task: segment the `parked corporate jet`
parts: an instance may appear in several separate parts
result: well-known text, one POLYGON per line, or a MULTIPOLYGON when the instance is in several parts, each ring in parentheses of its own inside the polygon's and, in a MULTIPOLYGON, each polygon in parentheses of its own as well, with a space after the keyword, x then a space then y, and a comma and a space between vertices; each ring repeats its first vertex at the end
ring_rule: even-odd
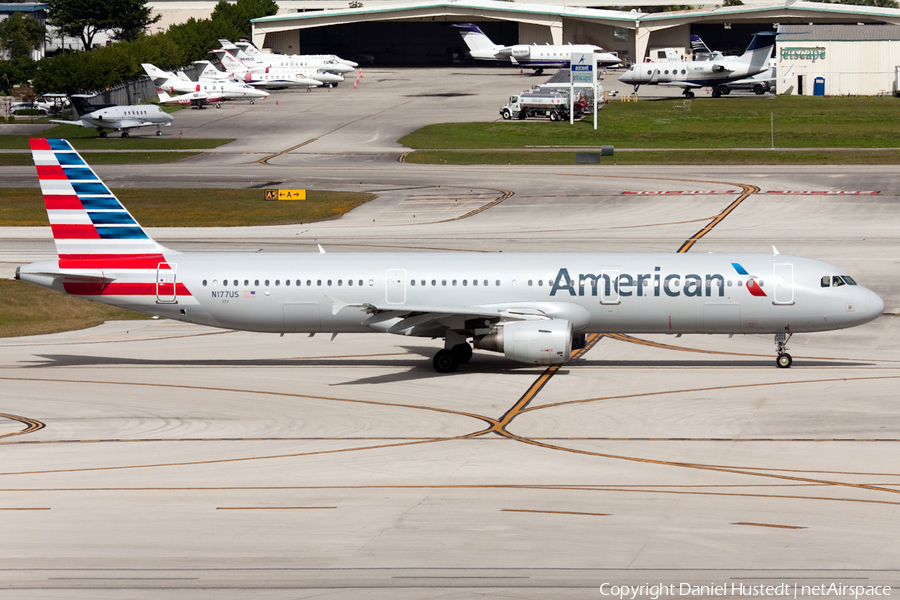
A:
POLYGON ((712 97, 717 98, 727 92, 727 88, 722 89, 722 85, 734 81, 744 79, 765 71, 775 42, 775 33, 767 32, 756 33, 744 54, 738 57, 725 57, 721 56, 702 61, 683 61, 663 63, 637 63, 619 77, 620 81, 634 85, 635 93, 640 85, 653 85, 681 87, 686 98, 694 98, 693 88, 712 87, 712 97))
POLYGON ((161 136, 160 126, 170 126, 174 118, 160 109, 158 106, 149 104, 133 105, 91 105, 86 99, 92 96, 76 95, 70 95, 70 99, 78 120, 52 120, 50 122, 77 125, 87 127, 95 127, 98 131, 101 138, 107 137, 107 129, 121 132, 121 137, 125 138, 129 137, 129 130, 133 128, 151 126, 157 126, 156 136, 161 136))
POLYGON ((182 73, 180 77, 170 72, 162 70, 149 63, 142 63, 142 67, 157 87, 160 94, 160 101, 166 103, 189 104, 201 107, 206 104, 214 103, 218 109, 222 100, 248 100, 253 105, 257 99, 263 99, 269 96, 268 92, 256 89, 248 84, 234 81, 226 78, 200 80, 193 82, 182 73), (167 93, 178 93, 176 97, 169 97, 167 93))
POLYGON ((573 348, 583 347, 587 333, 665 333, 774 334, 779 367, 789 367, 792 361, 785 344, 793 333, 841 329, 869 322, 881 315, 884 305, 879 295, 857 284, 844 270, 819 260, 776 254, 605 254, 325 253, 320 246, 319 253, 184 253, 168 249, 152 239, 65 139, 34 139, 30 141, 58 255, 57 259, 18 267, 16 279, 68 294, 152 315, 216 327, 272 333, 375 332, 444 339, 444 348, 433 357, 434 368, 444 374, 471 360, 473 347, 502 353, 511 360, 531 364, 560 364, 567 361, 573 348))
POLYGON ((328 72, 341 74, 354 71, 357 64, 350 61, 345 61, 334 55, 292 55, 270 54, 261 52, 249 42, 238 42, 234 44, 224 39, 219 39, 222 48, 230 52, 239 60, 252 69, 258 70, 268 68, 295 68, 300 67, 305 68, 320 69, 328 72))
POLYGON ((218 49, 212 51, 230 77, 239 81, 243 81, 256 87, 281 88, 296 86, 316 87, 322 85, 335 86, 344 80, 343 75, 327 72, 321 69, 303 68, 266 68, 258 70, 251 69, 228 51, 223 49, 218 49))
POLYGON ((453 24, 459 31, 473 59, 478 60, 497 61, 523 67, 534 69, 536 74, 542 74, 543 68, 556 67, 570 67, 571 53, 595 53, 598 67, 603 66, 619 65, 622 61, 614 54, 610 53, 595 45, 531 45, 521 44, 506 46, 496 44, 474 24, 470 23, 453 24))

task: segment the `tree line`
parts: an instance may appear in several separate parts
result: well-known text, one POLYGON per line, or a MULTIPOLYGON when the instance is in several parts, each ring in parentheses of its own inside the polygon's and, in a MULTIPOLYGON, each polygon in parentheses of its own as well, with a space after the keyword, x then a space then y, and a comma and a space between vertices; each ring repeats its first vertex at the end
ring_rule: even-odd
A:
POLYGON ((18 12, 0 24, 0 45, 10 58, 0 62, 0 88, 8 89, 11 85, 32 80, 35 93, 65 92, 69 86, 80 91, 101 90, 143 76, 142 62, 150 62, 163 69, 182 67, 196 60, 209 59, 209 51, 217 47, 219 38, 233 39, 248 38, 252 35, 250 19, 277 14, 278 7, 274 0, 238 0, 234 4, 220 0, 209 19, 190 19, 184 23, 171 26, 167 31, 151 35, 145 34, 146 28, 159 20, 159 15, 152 15, 144 0, 49 0, 48 21, 66 35, 80 39, 84 50, 79 52, 66 51, 34 62, 30 56, 31 51, 42 44, 45 33, 42 26, 31 17, 18 12), (98 48, 91 48, 95 35, 109 31, 117 43, 98 48))

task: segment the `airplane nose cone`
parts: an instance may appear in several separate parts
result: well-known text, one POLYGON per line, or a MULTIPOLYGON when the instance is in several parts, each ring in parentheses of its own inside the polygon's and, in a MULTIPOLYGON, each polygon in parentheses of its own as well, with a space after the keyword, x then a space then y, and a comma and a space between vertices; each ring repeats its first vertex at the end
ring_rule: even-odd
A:
POLYGON ((865 314, 870 321, 878 317, 883 313, 884 307, 884 301, 875 293, 869 290, 865 299, 865 314))

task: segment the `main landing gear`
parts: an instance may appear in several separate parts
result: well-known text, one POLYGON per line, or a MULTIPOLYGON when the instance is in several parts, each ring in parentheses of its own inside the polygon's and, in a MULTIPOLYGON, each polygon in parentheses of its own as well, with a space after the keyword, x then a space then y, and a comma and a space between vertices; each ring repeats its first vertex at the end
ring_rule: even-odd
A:
POLYGON ((778 354, 776 361, 777 366, 780 368, 789 368, 792 364, 792 357, 786 352, 788 349, 786 345, 792 334, 778 333, 775 337, 776 350, 778 354))
POLYGON ((689 89, 684 89, 683 94, 686 99, 693 99, 695 95, 694 92, 689 89))
POLYGON ((471 347, 468 343, 456 344, 450 348, 446 348, 436 353, 433 360, 433 366, 438 373, 450 373, 456 371, 459 365, 467 363, 471 359, 473 352, 471 347))

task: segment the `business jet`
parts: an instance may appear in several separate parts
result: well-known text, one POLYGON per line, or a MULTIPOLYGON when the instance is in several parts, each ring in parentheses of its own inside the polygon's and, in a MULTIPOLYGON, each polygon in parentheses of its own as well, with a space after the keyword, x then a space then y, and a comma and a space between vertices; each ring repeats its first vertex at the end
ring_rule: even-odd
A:
POLYGON ((775 41, 775 33, 761 32, 754 35, 748 48, 741 56, 720 56, 701 61, 682 61, 663 63, 636 63, 618 78, 624 83, 633 84, 636 93, 640 85, 653 85, 681 87, 686 98, 694 98, 694 89, 705 87, 712 87, 712 97, 717 98, 728 93, 727 83, 748 78, 768 69, 768 63, 775 41))
POLYGON ((543 68, 556 67, 570 67, 571 53, 595 53, 598 67, 618 65, 622 62, 617 55, 607 52, 595 45, 531 45, 521 44, 506 46, 496 44, 473 23, 464 23, 455 25, 469 49, 470 54, 474 60, 501 62, 533 69, 537 75, 543 73, 543 68))
POLYGON ((106 130, 121 131, 121 137, 128 138, 130 129, 149 126, 157 126, 156 136, 161 136, 160 126, 170 126, 174 118, 155 105, 148 104, 136 105, 102 105, 94 106, 87 102, 89 96, 77 95, 71 95, 70 99, 78 120, 51 120, 51 122, 89 127, 95 127, 98 131, 101 138, 107 137, 106 130))
POLYGON ((31 139, 31 147, 58 255, 57 259, 18 267, 16 279, 71 295, 156 316, 215 327, 271 333, 376 332, 444 339, 444 347, 432 359, 437 372, 450 373, 472 358, 472 347, 501 353, 515 362, 546 365, 566 363, 573 348, 583 347, 587 333, 774 334, 779 368, 793 364, 785 346, 791 334, 841 329, 867 323, 882 314, 883 300, 840 268, 818 260, 777 254, 599 254, 327 253, 319 246, 319 253, 186 253, 170 250, 153 240, 65 139, 31 139))
POLYGON ((249 56, 277 56, 294 57, 312 59, 319 59, 327 61, 335 61, 346 65, 356 69, 359 66, 357 62, 352 61, 333 54, 292 55, 272 55, 262 52, 252 44, 246 41, 239 41, 234 44, 249 56))
POLYGON ((218 109, 222 100, 248 100, 253 105, 257 99, 263 99, 269 96, 268 92, 256 89, 248 84, 234 81, 229 79, 206 79, 193 82, 182 73, 180 77, 171 72, 162 70, 149 63, 141 63, 144 70, 157 87, 161 103, 189 104, 201 107, 206 104, 213 103, 218 109), (178 93, 176 97, 169 97, 167 93, 178 93))
POLYGON ((227 50, 223 49, 217 49, 212 51, 230 77, 238 81, 243 81, 256 87, 279 88, 298 86, 315 87, 323 85, 334 86, 345 80, 343 75, 312 68, 277 68, 271 67, 259 69, 251 69, 227 50))
POLYGON ((261 52, 249 42, 241 42, 233 43, 220 38, 219 42, 222 48, 234 54, 236 58, 252 69, 279 68, 295 68, 300 67, 304 68, 321 69, 327 72, 343 74, 354 71, 357 64, 350 61, 345 61, 334 55, 292 55, 270 54, 261 52))

